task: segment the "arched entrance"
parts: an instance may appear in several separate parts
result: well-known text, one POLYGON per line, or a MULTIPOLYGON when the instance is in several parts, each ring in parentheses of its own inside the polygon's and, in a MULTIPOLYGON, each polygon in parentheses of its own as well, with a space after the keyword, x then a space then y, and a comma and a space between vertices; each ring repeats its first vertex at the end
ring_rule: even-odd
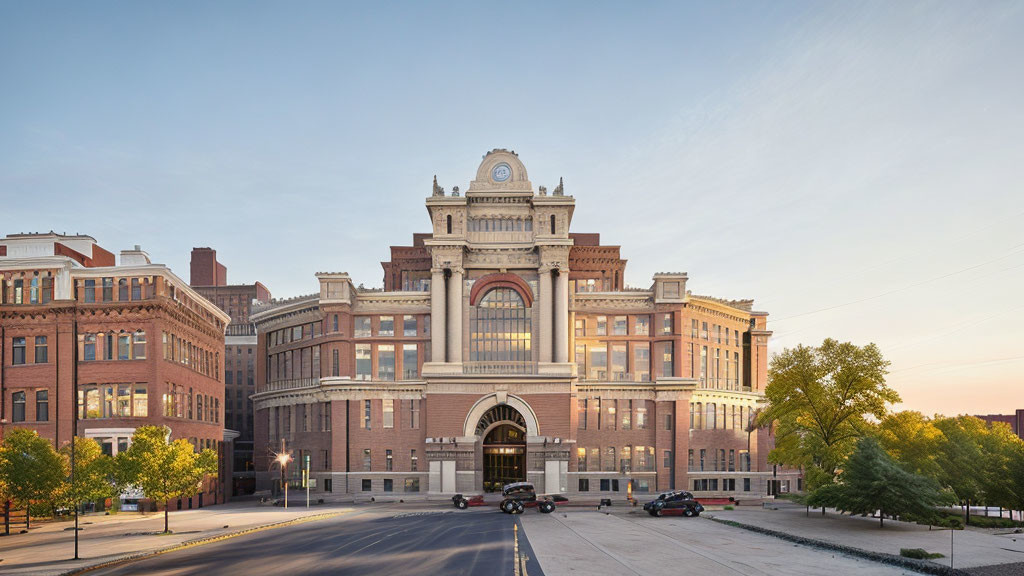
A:
POLYGON ((483 488, 485 492, 500 491, 504 484, 526 480, 526 423, 522 415, 517 410, 506 404, 493 407, 483 414, 476 427, 476 434, 482 438, 483 462, 483 488))

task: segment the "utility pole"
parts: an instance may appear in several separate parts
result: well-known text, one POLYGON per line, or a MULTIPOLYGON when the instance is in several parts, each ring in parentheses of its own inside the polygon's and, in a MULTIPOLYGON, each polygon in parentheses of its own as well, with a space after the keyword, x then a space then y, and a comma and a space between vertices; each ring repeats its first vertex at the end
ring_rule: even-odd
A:
MULTIPOLYGON (((78 358, 77 335, 77 294, 72 284, 72 296, 73 300, 72 313, 72 394, 73 412, 72 423, 71 456, 70 460, 72 493, 76 494, 75 453, 75 440, 77 435, 78 405, 78 358)), ((74 559, 79 560, 79 512, 80 504, 75 497, 74 505, 75 509, 74 514, 75 519, 74 534, 74 559)))

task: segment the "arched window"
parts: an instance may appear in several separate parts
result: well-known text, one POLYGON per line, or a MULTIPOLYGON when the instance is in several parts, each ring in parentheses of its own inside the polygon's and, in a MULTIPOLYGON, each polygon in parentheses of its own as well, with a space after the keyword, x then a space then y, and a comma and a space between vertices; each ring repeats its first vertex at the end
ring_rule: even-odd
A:
POLYGON ((451 215, 447 215, 446 220, 446 226, 447 234, 452 234, 452 217, 451 215))
POLYGON ((525 304, 523 299, 515 289, 507 287, 496 287, 485 294, 471 312, 470 361, 490 363, 500 372, 524 372, 528 370, 532 360, 531 349, 531 325, 530 310, 525 304))
POLYGON ((556 218, 554 214, 553 213, 550 217, 550 234, 553 235, 556 233, 556 218))

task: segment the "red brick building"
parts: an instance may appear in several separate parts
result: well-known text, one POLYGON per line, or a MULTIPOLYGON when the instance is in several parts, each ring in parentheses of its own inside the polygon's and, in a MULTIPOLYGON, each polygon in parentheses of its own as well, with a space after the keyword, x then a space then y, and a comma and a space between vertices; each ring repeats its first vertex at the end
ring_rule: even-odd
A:
MULTIPOLYGON (((213 448, 222 452, 221 461, 229 460, 230 444, 224 445, 223 420, 224 395, 222 357, 228 316, 198 294, 163 265, 155 264, 137 247, 120 253, 120 264, 90 236, 49 234, 11 234, 0 240, 0 416, 0 435, 15 427, 33 428, 57 448, 70 441, 77 409, 77 435, 96 439, 109 455, 126 448, 136 427, 144 425, 169 426, 173 439, 186 438, 198 448, 213 448)), ((215 483, 211 482, 196 505, 223 500, 215 483)), ((188 501, 175 505, 192 507, 188 501)))
MULTIPOLYGON (((433 232, 414 235, 412 246, 391 247, 391 260, 384 263, 384 290, 360 290, 345 273, 318 273, 319 292, 258 307, 251 318, 259 330, 255 435, 258 488, 271 488, 280 472, 271 461, 283 438, 298 463, 308 455, 320 497, 397 492, 446 494, 492 490, 510 481, 530 480, 543 492, 566 492, 598 498, 624 496, 629 481, 639 493, 686 488, 703 495, 749 499, 799 487, 799 474, 773 469, 765 460, 773 441, 768 431, 751 426, 767 380, 767 313, 754 311, 751 302, 690 294, 685 273, 656 274, 647 288, 626 288, 619 246, 601 245, 599 235, 569 232, 576 201, 559 186, 549 195, 545 187, 534 189, 516 153, 498 149, 486 155, 465 195, 435 186, 426 204, 433 232)), ((292 481, 299 479, 298 465, 291 466, 292 481)))
POLYGON ((255 474, 253 462, 253 412, 251 396, 255 391, 256 365, 255 361, 257 344, 255 327, 250 320, 252 306, 254 302, 268 303, 272 297, 269 291, 262 283, 227 285, 227 268, 217 261, 216 251, 209 248, 193 248, 191 255, 191 273, 190 284, 198 293, 217 306, 232 318, 227 328, 224 358, 224 424, 228 435, 238 434, 233 440, 234 455, 232 468, 231 495, 251 494, 255 488, 255 474))

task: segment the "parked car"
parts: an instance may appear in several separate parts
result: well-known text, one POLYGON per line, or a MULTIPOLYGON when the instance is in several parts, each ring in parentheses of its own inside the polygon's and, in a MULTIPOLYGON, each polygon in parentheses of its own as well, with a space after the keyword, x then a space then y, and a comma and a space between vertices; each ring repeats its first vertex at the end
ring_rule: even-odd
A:
POLYGON ((519 482, 506 485, 502 488, 503 499, 498 506, 503 512, 513 514, 522 513, 526 508, 535 507, 542 513, 552 513, 556 508, 556 502, 564 502, 569 500, 565 497, 560 495, 538 497, 533 484, 528 482, 519 482))
POLYGON ((690 517, 698 516, 705 509, 702 505, 694 499, 692 493, 685 491, 677 491, 660 494, 656 499, 649 502, 644 505, 644 510, 653 516, 680 515, 690 517))
POLYGON ((461 494, 457 494, 452 497, 453 503, 456 508, 465 509, 469 507, 484 506, 485 502, 482 495, 477 495, 468 497, 465 497, 461 494))

